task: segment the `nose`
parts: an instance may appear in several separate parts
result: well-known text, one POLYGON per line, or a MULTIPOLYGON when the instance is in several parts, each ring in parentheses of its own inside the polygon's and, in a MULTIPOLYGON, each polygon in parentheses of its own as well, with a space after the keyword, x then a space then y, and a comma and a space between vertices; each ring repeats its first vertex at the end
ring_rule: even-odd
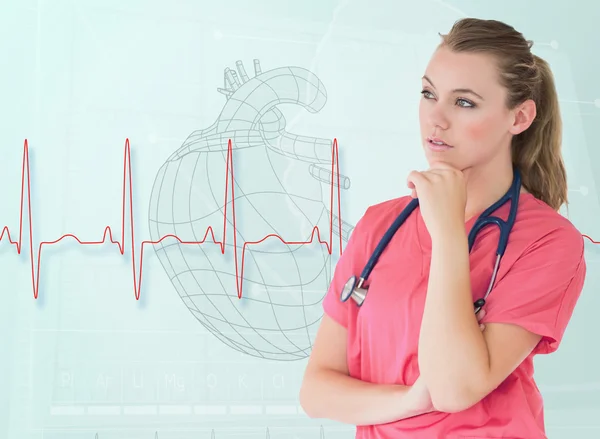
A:
POLYGON ((444 130, 448 128, 449 124, 449 119, 447 114, 443 107, 440 103, 434 103, 429 105, 428 112, 428 119, 430 124, 435 128, 439 127, 439 128, 444 130))

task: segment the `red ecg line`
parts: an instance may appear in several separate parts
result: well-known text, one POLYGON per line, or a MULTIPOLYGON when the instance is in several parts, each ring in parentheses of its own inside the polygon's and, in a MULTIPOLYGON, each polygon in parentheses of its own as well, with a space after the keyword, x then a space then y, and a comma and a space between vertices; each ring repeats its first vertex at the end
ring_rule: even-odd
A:
MULTIPOLYGON (((17 241, 12 240, 8 226, 4 226, 0 235, 0 243, 6 233, 10 243, 14 245, 19 255, 22 250, 24 196, 25 186, 27 190, 29 231, 29 247, 31 264, 32 286, 35 300, 39 296, 39 282, 42 248, 46 246, 53 245, 68 237, 75 239, 80 245, 103 245, 109 239, 112 244, 116 244, 121 255, 124 255, 125 230, 126 189, 129 188, 129 203, 133 285, 136 300, 140 299, 144 245, 149 244, 158 244, 168 238, 174 238, 180 243, 186 245, 196 245, 203 244, 210 231, 214 244, 220 245, 222 255, 225 251, 225 240, 227 228, 227 209, 225 208, 222 233, 223 241, 217 241, 211 226, 208 227, 202 241, 183 241, 173 234, 165 235, 157 241, 142 240, 140 253, 139 278, 136 272, 133 206, 133 195, 129 138, 125 140, 123 178, 121 240, 115 242, 110 226, 105 227, 102 241, 83 241, 73 234, 66 234, 53 241, 43 241, 39 243, 36 265, 33 249, 31 204, 31 191, 28 142, 26 138, 24 148, 22 167, 19 237, 17 241), (27 180, 24 179, 27 172, 27 180)), ((227 204, 229 192, 228 187, 231 180, 231 189, 235 267, 238 298, 242 298, 242 286, 240 278, 243 279, 245 248, 249 245, 258 245, 268 238, 275 237, 285 244, 292 245, 304 245, 312 243, 316 232, 320 244, 326 244, 328 253, 332 254, 333 230, 333 214, 330 219, 329 241, 322 241, 318 227, 314 225, 310 241, 286 241, 276 234, 270 234, 257 241, 244 242, 242 249, 241 274, 238 268, 234 187, 233 182, 234 175, 232 153, 232 142, 229 138, 226 171, 226 180, 224 208, 227 204)), ((337 139, 334 139, 332 148, 330 210, 333 213, 334 192, 334 179, 337 175, 337 200, 340 255, 342 251, 342 224, 340 202, 341 197, 337 139)))

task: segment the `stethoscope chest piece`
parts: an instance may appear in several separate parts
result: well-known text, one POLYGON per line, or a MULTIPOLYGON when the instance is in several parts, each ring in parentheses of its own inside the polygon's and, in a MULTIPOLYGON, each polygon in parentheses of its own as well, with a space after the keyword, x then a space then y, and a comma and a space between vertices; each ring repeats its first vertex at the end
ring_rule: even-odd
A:
POLYGON ((341 293, 341 301, 345 302, 351 297, 356 303, 359 307, 363 304, 368 290, 367 288, 362 288, 362 284, 364 280, 362 278, 358 279, 354 276, 353 276, 348 279, 341 293))

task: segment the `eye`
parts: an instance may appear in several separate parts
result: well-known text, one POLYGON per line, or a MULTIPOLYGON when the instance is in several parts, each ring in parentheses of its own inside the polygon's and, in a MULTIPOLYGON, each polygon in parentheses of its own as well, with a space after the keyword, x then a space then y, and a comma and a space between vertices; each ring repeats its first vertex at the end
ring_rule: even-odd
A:
POLYGON ((427 94, 432 94, 427 90, 422 90, 421 93, 425 98, 426 93, 427 94))
MULTIPOLYGON (((460 98, 458 99, 457 100, 458 106, 464 108, 475 108, 476 106, 474 103, 466 99, 460 98)), ((430 99, 431 97, 430 96, 432 95, 430 91, 426 90, 422 90, 421 93, 426 99, 430 99)))
POLYGON ((475 106, 475 104, 465 99, 458 98, 457 102, 463 102, 467 104, 467 106, 463 105, 458 105, 465 108, 474 108, 475 106))

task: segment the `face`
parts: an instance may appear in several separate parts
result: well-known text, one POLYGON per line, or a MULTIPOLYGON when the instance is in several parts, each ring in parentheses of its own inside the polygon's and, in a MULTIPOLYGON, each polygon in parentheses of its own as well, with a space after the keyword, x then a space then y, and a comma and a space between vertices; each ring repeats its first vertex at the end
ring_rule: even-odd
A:
POLYGON ((437 161, 442 161, 456 167, 461 170, 488 165, 496 160, 510 160, 510 140, 515 131, 515 112, 507 109, 505 105, 506 91, 498 82, 498 76, 492 58, 484 54, 462 53, 454 53, 445 48, 438 48, 431 58, 422 81, 422 96, 419 108, 420 128, 423 145, 427 159, 430 165, 437 161), (451 146, 440 146, 430 143, 436 138, 451 146))

